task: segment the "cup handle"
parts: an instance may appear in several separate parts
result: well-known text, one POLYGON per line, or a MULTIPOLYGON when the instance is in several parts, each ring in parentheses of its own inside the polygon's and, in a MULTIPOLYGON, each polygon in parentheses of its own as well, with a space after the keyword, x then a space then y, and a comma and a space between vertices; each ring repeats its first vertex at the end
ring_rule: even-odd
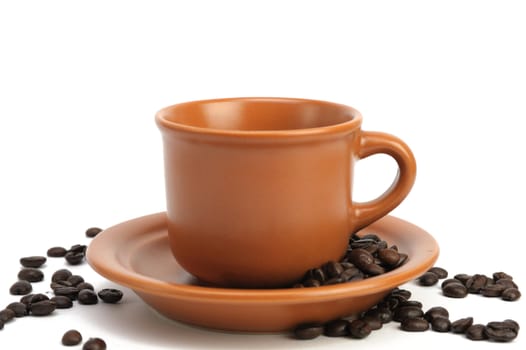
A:
POLYGON ((382 195, 375 199, 367 202, 352 202, 350 210, 351 228, 351 232, 355 232, 387 214, 400 204, 410 191, 414 183, 416 175, 416 162, 413 154, 409 147, 401 140, 394 136, 386 133, 376 132, 361 131, 359 147, 357 154, 358 161, 374 154, 383 153, 388 155, 395 159, 399 169, 395 178, 391 185, 382 195))

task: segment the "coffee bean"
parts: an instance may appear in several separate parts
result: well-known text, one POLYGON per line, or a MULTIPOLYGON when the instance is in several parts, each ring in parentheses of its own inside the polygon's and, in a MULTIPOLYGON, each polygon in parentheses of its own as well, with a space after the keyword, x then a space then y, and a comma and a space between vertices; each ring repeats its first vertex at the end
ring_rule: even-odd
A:
POLYGON ((502 300, 509 301, 514 301, 518 300, 521 296, 521 295, 520 291, 516 288, 508 288, 504 290, 501 295, 502 300))
POLYGON ((382 328, 383 324, 382 319, 381 321, 380 317, 371 315, 367 315, 363 317, 362 320, 367 323, 367 324, 371 329, 372 330, 377 330, 382 328))
POLYGON ((19 279, 28 281, 29 282, 39 282, 43 280, 44 276, 43 272, 40 270, 36 268, 24 268, 19 271, 18 276, 19 279))
POLYGON ((86 250, 87 250, 87 246, 85 245, 80 244, 76 244, 72 246, 71 246, 68 252, 75 253, 80 253, 85 254, 86 250))
POLYGON ((468 279, 469 279, 473 276, 466 274, 458 274, 453 277, 461 282, 464 286, 468 279))
POLYGON ((433 331, 440 332, 449 332, 451 328, 451 323, 449 319, 443 317, 437 316, 439 317, 434 317, 431 322, 431 327, 433 331))
POLYGON ((412 306, 415 307, 422 309, 423 305, 420 301, 414 300, 402 300, 401 302, 400 300, 398 307, 412 306))
POLYGON ((302 283, 306 287, 318 287, 322 284, 317 280, 312 278, 310 279, 308 279, 302 283))
POLYGON ((96 236, 101 232, 104 231, 100 228, 96 227, 91 227, 86 230, 85 234, 88 238, 92 238, 96 236))
POLYGON ((31 294, 31 293, 24 296, 20 299, 20 302, 26 305, 26 307, 27 305, 28 307, 31 302, 32 297, 33 299, 34 294, 31 294))
POLYGON ((67 269, 62 269, 55 271, 55 272, 52 276, 52 282, 66 281, 67 279, 73 275, 72 272, 67 269))
POLYGON ((452 322, 451 327, 451 331, 454 333, 465 333, 469 327, 473 324, 473 318, 471 317, 466 317, 468 318, 463 318, 452 322))
POLYGON ((324 271, 320 268, 316 268, 308 271, 304 279, 315 279, 319 281, 320 283, 321 284, 325 282, 326 278, 324 271))
POLYGON ((353 266, 344 270, 340 276, 340 278, 344 281, 349 281, 354 277, 360 275, 362 275, 361 271, 357 268, 353 266))
POLYGON ((497 272, 493 273, 493 278, 496 282, 497 281, 501 279, 506 279, 513 280, 513 277, 503 272, 497 272))
POLYGON ((459 280, 452 278, 448 279, 445 279, 441 284, 441 288, 443 288, 447 285, 453 283, 457 283, 463 285, 459 280))
POLYGON ((365 317, 372 316, 370 317, 378 318, 383 324, 391 322, 393 319, 393 312, 388 307, 382 306, 378 306, 372 309, 371 309, 365 313, 365 317))
POLYGON ((348 335, 348 328, 349 324, 348 321, 344 320, 335 320, 327 323, 324 328, 324 333, 326 336, 333 337, 337 337, 344 336, 348 335))
POLYGON ((76 330, 69 330, 63 334, 62 340, 61 340, 63 345, 68 346, 74 346, 80 344, 82 341, 82 335, 76 330))
POLYGON ((400 296, 404 298, 405 300, 409 300, 410 299, 412 294, 409 290, 403 289, 395 289, 391 292, 391 296, 400 296))
POLYGON ((25 304, 21 302, 11 302, 7 307, 7 308, 12 310, 15 314, 15 317, 19 318, 20 317, 26 316, 28 313, 26 304, 25 304))
POLYGON ((399 253, 400 258, 398 262, 394 267, 394 268, 402 266, 407 260, 408 259, 408 255, 404 253, 399 253))
POLYGON ((333 277, 329 279, 325 282, 325 285, 330 285, 342 283, 344 281, 339 277, 333 277))
POLYGON ((425 331, 429 329, 429 325, 428 321, 422 318, 406 318, 408 319, 404 319, 401 323, 400 328, 405 331, 416 332, 420 332, 425 331))
POLYGON ((75 253, 77 252, 73 252, 69 251, 71 252, 66 253, 65 258, 67 262, 71 265, 77 265, 83 262, 85 255, 85 254, 81 252, 75 253))
POLYGON ((372 276, 376 276, 385 273, 385 269, 381 266, 375 263, 371 264, 370 264, 363 267, 363 271, 369 275, 372 276))
POLYGON ((4 322, 4 323, 9 321, 13 319, 15 316, 15 312, 11 309, 7 308, 5 309, 0 311, 0 321, 4 322))
POLYGON ((468 291, 468 293, 472 293, 476 294, 480 292, 480 291, 486 284, 488 279, 486 276, 479 274, 475 274, 470 278, 466 281, 465 285, 468 291))
POLYGON ((30 306, 35 303, 46 300, 49 300, 49 297, 46 295, 41 293, 37 293, 37 294, 32 295, 30 299, 29 297, 28 304, 30 306))
POLYGON ((444 279, 448 277, 448 271, 440 267, 432 267, 432 268, 427 271, 430 272, 435 273, 438 277, 440 279, 444 279))
POLYGON ((520 330, 520 326, 519 326, 518 322, 515 321, 511 319, 507 319, 502 322, 505 323, 509 326, 509 327, 513 329, 517 332, 520 330))
POLYGON ((509 322, 503 321, 505 322, 491 322, 487 324, 484 330, 485 334, 489 339, 500 342, 507 342, 511 341, 516 338, 518 334, 518 330, 515 325, 509 322))
POLYGON ((57 309, 67 309, 72 307, 73 306, 73 302, 72 301, 69 297, 65 296, 55 296, 50 299, 50 300, 54 302, 56 306, 57 309))
POLYGON ((66 255, 67 251, 65 248, 58 246, 57 247, 53 247, 48 249, 47 252, 47 256, 50 257, 63 257, 66 255))
POLYGON ((84 289, 78 292, 78 301, 80 304, 89 305, 97 304, 98 303, 98 299, 97 294, 93 291, 89 289, 84 289))
POLYGON ((56 307, 55 303, 49 300, 43 300, 45 301, 40 301, 35 303, 31 303, 30 308, 30 313, 35 316, 46 316, 52 313, 56 308, 56 307))
POLYGON ((393 320, 399 322, 411 318, 419 318, 423 317, 424 313, 423 312, 419 307, 411 306, 407 306, 403 307, 400 307, 395 310, 393 320))
POLYGON ((339 263, 332 261, 329 262, 322 266, 322 268, 325 273, 328 277, 328 279, 335 277, 339 277, 344 270, 342 266, 339 263))
POLYGON ((398 252, 396 250, 387 248, 388 249, 379 249, 378 252, 378 257, 381 261, 384 264, 388 266, 395 266, 398 262, 400 260, 400 256, 398 252))
POLYGON ((10 288, 10 293, 13 295, 24 295, 29 294, 32 290, 32 286, 29 282, 24 280, 22 280, 15 282, 10 288))
POLYGON ((0 320, 0 329, 1 331, 4 327, 4 322, 0 320))
POLYGON ((506 287, 500 284, 490 284, 492 285, 487 285, 480 290, 480 294, 481 294, 486 297, 498 297, 502 295, 502 293, 506 288, 506 287))
POLYGON ((500 279, 495 283, 501 285, 507 288, 514 288, 518 289, 518 287, 513 280, 505 278, 501 278, 503 279, 500 279))
POLYGON ((67 280, 67 282, 71 283, 71 285, 76 287, 79 284, 83 282, 84 282, 84 278, 82 276, 76 275, 71 275, 67 280))
POLYGON ((89 283, 85 282, 83 282, 76 285, 77 290, 78 289, 80 290, 78 291, 85 289, 89 289, 93 291, 94 289, 93 285, 89 283))
POLYGON ((368 336, 372 332, 372 328, 370 326, 366 321, 359 319, 350 322, 348 327, 348 331, 351 337, 359 339, 362 339, 368 336))
POLYGON ((355 265, 357 267, 362 270, 370 265, 374 263, 374 259, 373 255, 364 249, 360 248, 357 248, 352 250, 349 255, 349 261, 355 265))
POLYGON ((294 334, 297 339, 301 339, 305 340, 309 339, 313 339, 319 336, 323 333, 324 330, 323 325, 317 324, 303 324, 299 326, 294 330, 294 334))
POLYGON ((462 298, 466 297, 468 293, 467 288, 463 285, 459 283, 451 283, 443 287, 442 289, 443 295, 453 298, 462 298))
POLYGON ((425 272, 419 279, 419 284, 423 286, 431 286, 437 284, 437 283, 439 279, 437 275, 435 273, 431 272, 425 272))
POLYGON ((106 350, 106 345, 105 341, 99 338, 90 338, 83 346, 82 350, 106 350))
POLYGON ((79 290, 77 288, 73 287, 58 287, 60 288, 56 288, 54 291, 55 296, 65 296, 71 299, 72 300, 76 300, 78 296, 79 292, 79 290))
POLYGON ((430 322, 434 319, 438 317, 444 318, 447 319, 449 318, 449 314, 448 310, 443 307, 439 306, 435 307, 433 307, 426 311, 424 315, 424 318, 430 322))
POLYGON ((23 267, 34 268, 38 268, 42 266, 46 261, 46 257, 40 256, 27 256, 29 257, 24 257, 20 259, 20 263, 23 267))
POLYGON ((481 324, 477 324, 470 326, 466 331, 466 336, 468 339, 476 341, 480 340, 484 340, 488 338, 485 332, 485 326, 481 324))

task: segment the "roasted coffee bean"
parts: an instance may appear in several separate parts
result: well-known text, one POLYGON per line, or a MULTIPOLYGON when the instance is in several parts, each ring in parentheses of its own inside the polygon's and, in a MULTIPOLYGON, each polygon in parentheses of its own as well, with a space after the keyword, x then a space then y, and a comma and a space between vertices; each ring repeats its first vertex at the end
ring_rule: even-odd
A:
POLYGON ((509 301, 514 301, 518 300, 521 296, 521 295, 520 291, 516 288, 508 288, 504 290, 501 295, 502 300, 509 301))
POLYGON ((4 322, 5 323, 11 320, 15 317, 15 312, 11 309, 7 308, 5 309, 0 311, 0 321, 4 322))
POLYGON ((443 317, 437 316, 439 317, 434 317, 431 322, 431 327, 433 331, 440 332, 449 332, 451 328, 451 323, 449 319, 443 317))
POLYGON ((421 309, 423 306, 423 305, 420 301, 414 300, 402 300, 401 302, 400 300, 398 307, 402 307, 409 306, 416 307, 421 309))
POLYGON ((327 323, 324 328, 324 333, 326 336, 333 337, 337 337, 344 336, 348 335, 348 330, 349 322, 345 320, 335 320, 327 323))
POLYGON ((514 288, 518 289, 518 287, 513 280, 505 278, 504 278, 497 280, 496 284, 502 285, 507 288, 514 288))
POLYGON ((520 326, 519 326, 518 322, 515 321, 511 319, 507 319, 501 322, 506 323, 509 327, 513 329, 517 332, 520 330, 520 326))
POLYGON ((307 340, 308 339, 313 339, 319 336, 323 333, 324 330, 323 325, 317 324, 303 324, 299 326, 294 330, 294 334, 297 339, 307 340))
POLYGON ((457 283, 463 285, 459 280, 452 278, 448 279, 445 279, 441 284, 441 288, 443 288, 447 285, 453 283, 457 283))
POLYGON ((68 346, 74 346, 80 344, 82 341, 82 337, 81 333, 76 330, 70 330, 64 333, 61 341, 63 345, 68 346))
POLYGON ((38 268, 42 266, 46 261, 46 257, 40 256, 30 256, 28 257, 24 257, 20 259, 20 263, 23 267, 32 268, 38 268))
POLYGON ((72 307, 73 306, 73 302, 72 301, 69 297, 63 296, 56 296, 49 299, 55 303, 57 309, 67 309, 72 307))
POLYGON ((466 317, 468 318, 463 318, 452 322, 451 327, 451 331, 454 333, 465 333, 468 328, 473 325, 473 318, 471 317, 466 317))
POLYGON ((30 299, 29 297, 29 306, 31 306, 31 304, 46 300, 49 300, 49 297, 46 295, 41 293, 37 293, 37 294, 32 295, 30 299))
POLYGON ((32 290, 32 286, 29 282, 24 280, 22 280, 15 282, 10 288, 10 293, 13 295, 24 295, 29 294, 32 290))
POLYGON ((328 280, 329 279, 335 277, 339 277, 344 270, 342 266, 338 263, 333 261, 327 262, 329 263, 324 264, 322 268, 326 275, 328 280))
POLYGON ((20 317, 26 316, 28 314, 27 305, 21 302, 11 302, 7 307, 7 308, 12 310, 15 314, 15 317, 19 318, 20 317))
POLYGON ((320 281, 319 281, 315 279, 311 278, 312 279, 308 279, 303 282, 304 287, 319 287, 321 285, 320 281))
POLYGON ((393 318, 394 321, 400 322, 406 319, 413 318, 422 318, 424 314, 421 308, 413 306, 407 306, 403 307, 400 307, 395 310, 393 318))
POLYGON ((366 322, 371 329, 372 330, 377 330, 382 328, 383 324, 382 319, 381 321, 380 317, 371 315, 367 315, 362 318, 362 319, 365 323, 366 322))
POLYGON ((98 303, 98 299, 97 294, 93 291, 89 289, 85 289, 78 292, 78 301, 80 304, 89 305, 97 304, 98 303))
POLYGON ((320 268, 316 268, 308 271, 304 279, 314 279, 318 280, 322 285, 325 282, 326 278, 324 271, 320 268))
POLYGON ((344 281, 339 277, 333 277, 329 279, 325 282, 326 285, 330 285, 342 283, 344 281))
POLYGON ((28 281, 29 282, 39 282, 43 280, 44 276, 43 272, 40 270, 36 268, 24 268, 19 271, 18 276, 19 279, 28 281))
POLYGON ((68 281, 66 280, 73 275, 71 271, 67 269, 62 269, 55 271, 52 276, 52 282, 68 281))
POLYGON ((476 341, 480 340, 484 340, 488 338, 485 332, 485 326, 481 324, 477 324, 470 326, 466 331, 466 336, 468 339, 476 341))
POLYGON ((56 304, 52 301, 48 300, 43 300, 45 301, 40 301, 35 303, 31 303, 30 306, 30 311, 31 315, 38 316, 46 316, 52 313, 56 308, 56 304))
POLYGON ((440 279, 444 279, 448 277, 448 271, 440 267, 432 267, 432 268, 427 271, 430 272, 435 273, 438 277, 440 279))
POLYGON ((496 272, 492 274, 494 280, 497 281, 501 279, 506 279, 513 280, 513 277, 503 272, 496 272))
POLYGON ((91 227, 86 230, 85 234, 88 238, 92 238, 96 236, 101 232, 104 231, 100 228, 96 227, 91 227))
POLYGON ((66 261, 71 265, 77 265, 83 262, 85 255, 84 253, 80 252, 79 253, 73 252, 68 252, 65 256, 66 261))
POLYGON ((355 265, 357 267, 362 270, 370 265, 374 263, 374 259, 373 255, 364 249, 360 248, 357 248, 352 250, 349 255, 349 261, 355 265))
POLYGON ((466 297, 468 293, 467 288, 463 285, 459 283, 451 283, 449 284, 448 284, 442 288, 443 295, 453 298, 462 298, 466 297))
POLYGON ((402 266, 407 260, 408 259, 408 255, 404 253, 399 253, 400 258, 398 262, 394 267, 394 268, 402 266))
POLYGON ((408 319, 404 319, 401 323, 400 328, 405 331, 416 332, 420 332, 425 331, 429 329, 429 322, 423 318, 406 318, 408 319))
POLYGON ((368 336, 372 331, 372 329, 369 324, 365 321, 360 319, 357 319, 350 322, 348 327, 348 331, 351 337, 359 339, 362 339, 368 336))
POLYGON ((343 271, 340 277, 342 280, 343 281, 350 281, 353 277, 357 276, 362 275, 361 271, 357 268, 353 266, 343 271))
POLYGON ((372 264, 371 264, 364 266, 363 271, 369 275, 372 276, 376 276, 385 273, 385 269, 381 266, 375 263, 374 263, 372 264))
POLYGON ((485 276, 481 274, 475 274, 470 278, 466 281, 465 285, 468 291, 468 293, 472 293, 475 294, 479 293, 482 288, 486 285, 488 278, 485 276))
POLYGON ((1 331, 4 327, 4 322, 0 320, 0 329, 1 331))
POLYGON ((515 325, 510 322, 503 321, 505 322, 491 322, 487 324, 484 330, 485 334, 489 339, 500 342, 506 342, 511 341, 517 337, 518 333, 518 329, 515 325))
POLYGON ((83 346, 82 350, 106 350, 107 347, 105 341, 99 338, 90 338, 83 346))
POLYGON ((423 286, 430 286, 434 285, 438 283, 439 278, 435 273, 431 272, 425 272, 419 279, 419 284, 423 286))
POLYGON ((76 300, 78 296, 79 292, 79 290, 77 288, 73 287, 58 287, 60 288, 56 288, 54 291, 55 296, 65 296, 71 299, 72 300, 76 300))
POLYGON ((369 317, 378 318, 383 324, 391 322, 393 318, 393 312, 388 307, 384 306, 378 306, 374 308, 369 310, 365 313, 365 317, 369 317))
POLYGON ((409 300, 410 299, 412 294, 409 290, 403 289, 394 289, 391 293, 390 295, 395 296, 400 296, 404 298, 405 300, 409 300))
POLYGON ((32 298, 33 298, 34 294, 30 293, 31 294, 28 294, 24 296, 20 299, 20 302, 26 305, 27 307, 30 303, 32 298))
POLYGON ((79 291, 85 289, 89 289, 93 291, 94 291, 94 288, 92 284, 86 282, 82 282, 75 286, 79 291))
POLYGON ((86 245, 76 244, 72 246, 71 246, 68 252, 76 253, 80 253, 85 254, 86 250, 87 250, 87 246, 86 245))
POLYGON ((47 256, 50 257, 63 257, 66 255, 67 251, 64 247, 56 246, 58 247, 53 247, 48 249, 47 252, 47 256))
POLYGON ((463 284, 465 285, 467 281, 468 280, 473 276, 466 274, 458 274, 453 277, 458 280, 463 284))
POLYGON ((388 249, 379 249, 378 252, 378 257, 382 263, 388 266, 395 266, 398 262, 400 260, 400 256, 398 252, 396 250, 387 248, 388 249))
POLYGON ((480 294, 481 294, 486 297, 498 297, 502 295, 502 293, 506 288, 506 287, 500 284, 490 284, 492 285, 487 285, 480 290, 480 294))
POLYGON ((446 318, 447 319, 449 318, 449 314, 448 310, 443 307, 439 306, 435 307, 433 307, 426 311, 424 315, 424 318, 430 322, 434 319, 438 317, 446 318))
POLYGON ((71 283, 71 285, 76 287, 79 284, 83 282, 84 282, 84 278, 82 276, 76 275, 71 275, 67 280, 67 282, 71 283))

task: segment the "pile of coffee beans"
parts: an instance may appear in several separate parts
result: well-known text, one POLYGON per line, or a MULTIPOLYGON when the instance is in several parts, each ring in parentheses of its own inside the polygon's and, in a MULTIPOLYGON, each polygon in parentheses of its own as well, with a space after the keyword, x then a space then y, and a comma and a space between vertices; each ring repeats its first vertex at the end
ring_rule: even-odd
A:
POLYGON ((445 279, 441 285, 443 295, 452 298, 463 298, 470 294, 479 294, 488 297, 498 297, 506 301, 517 301, 521 296, 518 285, 513 280, 512 276, 504 272, 494 272, 491 277, 481 274, 468 275, 463 273, 455 275, 454 278, 446 279, 448 275, 447 271, 443 269, 432 268, 421 276, 419 280, 420 285, 427 286, 431 286, 437 284, 439 279, 445 279))
POLYGON ((315 287, 362 280, 366 278, 376 276, 392 270, 404 264, 408 257, 407 254, 399 252, 397 246, 389 246, 387 242, 381 239, 375 234, 367 234, 361 237, 355 234, 350 237, 346 255, 338 262, 330 261, 322 266, 309 270, 301 281, 292 286, 296 288, 307 287, 315 287))
MULTIPOLYGON (((62 340, 62 344, 65 346, 72 346, 79 345, 83 339, 81 333, 78 331, 73 329, 64 333, 62 340)), ((100 338, 91 338, 85 342, 82 349, 85 350, 106 350, 107 346, 104 340, 100 338)))

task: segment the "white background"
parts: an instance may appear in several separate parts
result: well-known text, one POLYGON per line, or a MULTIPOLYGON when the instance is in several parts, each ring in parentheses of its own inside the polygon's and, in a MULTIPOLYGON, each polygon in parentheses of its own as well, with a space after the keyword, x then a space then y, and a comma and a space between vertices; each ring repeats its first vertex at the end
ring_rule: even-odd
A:
MULTIPOLYGON (((44 254, 49 246, 88 243, 83 231, 90 226, 107 227, 132 218, 165 210, 161 138, 153 119, 155 112, 166 105, 197 99, 240 96, 277 96, 322 99, 354 106, 364 114, 363 129, 393 133, 411 145, 418 163, 418 177, 411 194, 392 214, 415 223, 432 234, 442 247, 438 264, 448 269, 451 274, 509 272, 526 291, 524 267, 525 166, 526 68, 526 9, 521 1, 187 1, 0 1, 0 306, 18 299, 7 292, 19 269, 18 260, 23 255, 44 254)), ((118 308, 100 304, 59 311, 47 319, 25 318, 6 324, 0 335, 0 349, 18 339, 27 348, 59 348, 60 337, 68 328, 77 328, 86 337, 101 336, 111 349, 299 348, 336 349, 394 348, 410 344, 431 348, 524 348, 524 333, 511 344, 475 343, 456 335, 430 332, 419 334, 403 333, 393 323, 364 340, 321 338, 305 342, 293 341, 285 335, 245 335, 205 330, 165 320, 147 307, 128 289, 118 308)), ((525 299, 513 303, 471 295, 458 301, 442 297, 438 287, 424 289, 411 282, 406 285, 426 307, 441 305, 449 307, 452 319, 473 315, 478 323, 514 318, 525 326, 525 299)), ((394 161, 380 155, 357 166, 355 198, 363 200, 373 198, 387 187, 395 173, 394 161)), ((97 275, 86 264, 72 269, 100 288, 117 285, 97 275)), ((61 259, 49 261, 44 271, 48 274, 64 266, 61 259)), ((47 281, 34 286, 40 292, 49 290, 47 281)))

